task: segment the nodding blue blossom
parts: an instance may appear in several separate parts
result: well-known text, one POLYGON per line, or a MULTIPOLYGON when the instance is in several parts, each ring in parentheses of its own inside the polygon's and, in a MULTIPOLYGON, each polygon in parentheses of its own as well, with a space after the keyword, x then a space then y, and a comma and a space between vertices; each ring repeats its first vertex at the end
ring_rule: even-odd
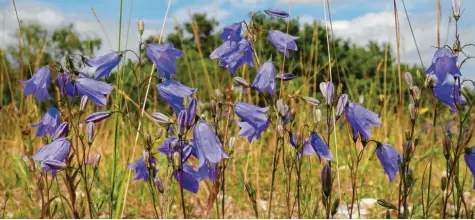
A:
POLYGON ((400 154, 391 146, 387 144, 382 143, 378 143, 377 145, 376 152, 378 158, 380 162, 383 167, 384 171, 388 177, 390 182, 392 182, 399 171, 398 161, 402 160, 402 158, 400 154))
MULTIPOLYGON (((144 181, 148 181, 149 177, 149 168, 147 165, 148 161, 145 161, 144 156, 142 156, 135 162, 128 165, 129 170, 130 169, 132 169, 135 171, 134 180, 138 180, 143 179, 144 181)), ((154 176, 158 171, 155 167, 156 161, 153 155, 150 155, 150 158, 147 159, 150 160, 150 167, 152 167, 155 173, 154 172, 154 176)))
POLYGON ((64 161, 68 155, 71 145, 70 141, 66 138, 63 137, 56 139, 52 142, 40 148, 37 153, 32 156, 32 160, 41 161, 41 166, 44 171, 53 173, 52 174, 54 178, 57 171, 65 167, 64 161))
POLYGON ((319 158, 322 158, 326 160, 331 161, 332 159, 332 154, 329 147, 317 133, 313 133, 311 136, 310 141, 310 143, 314 150, 317 154, 319 158))
POLYGON ((331 105, 333 100, 334 92, 334 86, 332 82, 333 81, 327 81, 329 82, 324 82, 320 83, 320 90, 323 96, 325 97, 327 105, 331 105))
POLYGON ((457 109, 456 105, 461 104, 463 104, 467 102, 466 98, 462 95, 460 89, 458 85, 448 83, 444 84, 440 83, 437 83, 433 89, 433 93, 436 98, 451 108, 452 112, 456 112, 458 110, 457 109))
POLYGON ((466 148, 465 150, 464 159, 466 164, 469 168, 472 174, 473 178, 473 189, 475 189, 475 147, 470 147, 472 148, 466 148))
POLYGON ((235 112, 243 122, 238 122, 241 129, 238 134, 239 136, 244 137, 248 137, 249 143, 259 138, 261 134, 268 126, 270 122, 266 114, 270 107, 265 107, 263 108, 243 102, 240 102, 235 105, 235 112))
POLYGON ((52 98, 48 92, 48 88, 51 83, 51 73, 49 68, 47 67, 40 67, 33 75, 29 80, 24 81, 20 81, 21 84, 25 85, 25 87, 23 91, 23 95, 26 96, 33 94, 38 101, 41 102, 45 99, 50 99, 52 98))
POLYGON ((219 163, 220 161, 229 157, 223 150, 222 144, 214 132, 212 127, 206 122, 201 120, 202 121, 197 122, 193 130, 193 134, 194 146, 196 146, 200 154, 202 153, 206 159, 211 163, 219 163))
POLYGON ((209 163, 209 165, 207 164, 205 164, 199 167, 198 172, 198 176, 199 176, 198 180, 201 181, 206 179, 207 177, 212 183, 216 182, 218 172, 218 168, 217 166, 218 164, 209 163))
POLYGON ((288 50, 292 50, 297 51, 297 46, 295 40, 299 38, 300 37, 295 37, 277 30, 270 30, 268 34, 268 39, 274 46, 279 51, 284 53, 287 58, 289 54, 288 50))
POLYGON ((62 124, 61 122, 61 126, 60 124, 55 131, 53 136, 52 138, 53 140, 56 139, 63 137, 66 137, 68 135, 69 131, 69 127, 67 122, 63 122, 62 124))
POLYGON ((303 140, 303 138, 297 134, 295 133, 290 133, 289 136, 289 141, 292 147, 297 148, 298 148, 301 143, 303 146, 302 151, 298 153, 297 158, 301 158, 302 155, 314 155, 315 153, 315 151, 310 143, 311 142, 307 140, 303 140))
POLYGON ((186 162, 190 155, 192 155, 193 148, 191 143, 185 146, 186 145, 182 142, 181 144, 178 137, 172 136, 170 136, 165 139, 163 143, 159 146, 158 151, 162 153, 168 157, 172 157, 175 152, 182 153, 181 158, 182 162, 186 162))
POLYGON ((326 198, 327 196, 327 199, 330 195, 332 190, 332 184, 333 182, 332 177, 331 168, 327 163, 323 168, 321 172, 322 191, 326 198))
POLYGON ((93 58, 90 58, 85 60, 85 64, 91 67, 95 67, 96 69, 94 73, 95 79, 100 79, 104 77, 109 80, 110 74, 110 73, 120 62, 122 58, 122 53, 121 53, 114 51, 105 55, 93 58))
POLYGON ((102 121, 106 119, 112 115, 112 112, 108 111, 104 111, 102 112, 96 112, 89 115, 85 118, 85 122, 87 123, 92 122, 97 123, 102 121))
POLYGON ((178 115, 180 111, 184 109, 184 98, 188 96, 191 96, 198 89, 194 88, 190 88, 173 79, 169 79, 161 83, 157 86, 158 92, 160 97, 172 107, 176 115, 178 115))
POLYGON ((281 18, 286 18, 290 15, 286 12, 281 10, 275 9, 269 9, 264 11, 266 12, 266 13, 272 16, 278 17, 281 18))
POLYGON ((87 96, 90 101, 99 106, 103 106, 106 105, 106 99, 105 95, 109 94, 113 90, 112 86, 104 82, 88 78, 86 74, 80 74, 77 78, 76 76, 72 76, 68 73, 60 73, 58 76, 58 80, 61 92, 62 93, 74 98, 78 96, 87 96))
POLYGON ((371 137, 371 126, 380 126, 382 123, 377 114, 365 108, 361 105, 354 102, 349 102, 345 108, 345 113, 347 121, 349 122, 352 128, 353 134, 353 140, 356 141, 359 135, 362 140, 366 140, 371 137))
POLYGON ((225 41, 233 41, 237 42, 241 40, 242 38, 240 34, 241 34, 242 26, 241 22, 236 22, 238 23, 233 23, 228 25, 224 27, 223 31, 220 35, 220 38, 225 41))
POLYGON ((183 188, 184 189, 193 193, 197 193, 199 188, 199 182, 201 178, 200 174, 195 170, 194 169, 191 165, 185 163, 183 164, 182 165, 182 171, 176 170, 175 170, 173 174, 176 180, 183 188))
POLYGON ((243 39, 238 42, 230 41, 225 42, 213 51, 210 55, 210 59, 219 59, 219 66, 227 67, 229 71, 233 76, 238 68, 246 63, 250 65, 250 66, 254 66, 253 60, 252 49, 251 43, 247 39, 243 39))
POLYGON ((159 78, 164 77, 170 80, 171 75, 175 75, 176 71, 176 65, 175 60, 179 58, 183 55, 183 52, 177 49, 175 49, 173 44, 170 43, 166 44, 148 44, 146 47, 146 52, 147 56, 153 63, 157 69, 159 74, 159 78))
POLYGON ((35 124, 33 124, 30 126, 37 128, 36 136, 40 137, 46 135, 46 134, 53 135, 60 124, 60 113, 58 109, 54 107, 50 107, 39 122, 35 124))
POLYGON ((457 65, 458 56, 453 55, 451 51, 447 48, 443 47, 444 48, 440 48, 434 53, 431 65, 429 67, 426 71, 426 74, 431 74, 435 75, 440 83, 441 83, 445 82, 447 75, 448 74, 449 74, 455 77, 460 77, 461 73, 457 65))
POLYGON ((257 91, 262 92, 267 91, 271 96, 274 92, 276 85, 275 80, 276 70, 275 72, 275 67, 271 61, 267 61, 260 67, 254 80, 252 84, 251 83, 251 87, 256 89, 257 91))
POLYGON ((283 73, 285 74, 280 74, 276 76, 276 78, 284 81, 288 81, 294 79, 295 77, 295 75, 291 73, 283 73))

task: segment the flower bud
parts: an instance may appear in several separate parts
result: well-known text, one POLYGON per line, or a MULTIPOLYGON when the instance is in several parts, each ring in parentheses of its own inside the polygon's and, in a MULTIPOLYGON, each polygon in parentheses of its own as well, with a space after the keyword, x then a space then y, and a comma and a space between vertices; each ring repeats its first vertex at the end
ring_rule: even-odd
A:
POLYGON ((92 143, 94 139, 95 127, 95 123, 91 122, 90 121, 87 125, 86 132, 86 137, 89 144, 93 144, 92 143))
POLYGON ((379 205, 388 209, 390 209, 397 210, 396 206, 395 206, 391 203, 387 201, 382 199, 378 199, 377 202, 379 205))
POLYGON ((412 94, 417 101, 420 100, 421 94, 421 92, 419 88, 420 87, 414 86, 411 88, 412 94))
POLYGON ((164 191, 163 184, 160 178, 156 177, 155 179, 154 177, 154 182, 155 186, 160 193, 163 193, 164 191))
POLYGON ((276 78, 281 80, 283 81, 287 81, 291 80, 295 78, 295 75, 291 73, 283 73, 285 74, 280 74, 276 76, 276 78))
POLYGON ((138 19, 138 31, 140 35, 143 35, 144 29, 144 22, 141 18, 139 21, 138 19))
POLYGON ((411 140, 407 140, 405 143, 404 148, 404 155, 406 155, 406 157, 410 157, 411 154, 413 150, 413 145, 411 140))
POLYGON ((296 112, 295 108, 292 108, 290 112, 290 121, 294 121, 294 120, 296 116, 296 112))
POLYGON ((250 84, 244 79, 240 77, 234 77, 234 82, 238 84, 239 85, 243 86, 244 87, 249 87, 250 84))
POLYGON ((441 187, 442 191, 445 191, 447 186, 447 176, 446 178, 445 176, 441 178, 441 187))
POLYGON ((284 130, 283 126, 279 124, 277 127, 277 130, 279 137, 283 137, 284 135, 284 130))
POLYGON ((163 124, 169 124, 171 123, 170 118, 166 115, 162 113, 158 112, 154 112, 152 115, 153 120, 158 123, 163 124))
POLYGON ((276 105, 278 111, 281 118, 285 118, 287 114, 289 107, 283 103, 282 99, 278 99, 280 100, 277 100, 276 105))
POLYGON ((68 124, 67 122, 63 122, 56 130, 53 136, 53 140, 63 137, 66 137, 68 135, 69 129, 68 124))
POLYGON ((217 112, 217 104, 215 100, 211 100, 210 103, 210 109, 212 117, 215 117, 217 112))
POLYGON ((148 163, 150 156, 150 152, 148 150, 144 150, 143 152, 143 156, 144 160, 147 165, 147 168, 148 166, 149 168, 148 163))
POLYGON ((91 114, 86 117, 85 122, 87 123, 92 122, 96 123, 101 122, 101 121, 106 119, 112 115, 113 114, 109 111, 106 111, 102 112, 96 112, 91 114))
POLYGON ((98 167, 100 163, 101 159, 101 155, 102 154, 98 153, 96 154, 94 160, 95 158, 94 163, 95 167, 98 167))
POLYGON ((305 96, 307 97, 302 97, 302 99, 303 99, 309 104, 313 106, 317 106, 321 103, 316 99, 311 97, 305 96))
POLYGON ((153 147, 153 143, 152 136, 150 134, 146 134, 145 137, 145 142, 148 149, 151 149, 153 147))
POLYGON ((229 139, 228 146, 231 151, 233 149, 235 145, 236 139, 235 137, 232 137, 229 139))
POLYGON ((337 116, 340 116, 343 112, 348 102, 348 95, 346 94, 342 94, 339 99, 337 105, 337 113, 336 111, 337 116))
POLYGON ((449 159, 450 158, 451 144, 452 144, 450 138, 446 135, 444 135, 443 140, 443 153, 446 159, 449 159))
POLYGON ((191 97, 187 98, 190 99, 187 108, 187 129, 188 129, 193 125, 195 121, 196 111, 197 104, 197 100, 191 97))
POLYGON ((316 123, 320 122, 322 119, 322 111, 319 109, 314 109, 314 118, 316 123))
POLYGON ((413 87, 413 80, 412 76, 410 72, 405 72, 405 73, 404 77, 406 82, 409 87, 413 87))
POLYGON ((456 21, 458 21, 460 17, 461 4, 460 0, 452 0, 452 6, 453 16, 456 21))
POLYGON ((177 127, 178 135, 181 136, 185 134, 188 122, 188 118, 186 110, 182 110, 178 115, 177 123, 177 127))
POLYGON ((332 189, 332 181, 331 168, 328 164, 324 166, 321 173, 322 189, 323 194, 328 198, 330 196, 332 189))
POLYGON ((336 199, 333 204, 331 210, 331 216, 333 216, 337 213, 340 202, 340 200, 338 199, 336 199))
POLYGON ((175 168, 179 168, 181 165, 181 156, 179 152, 175 151, 173 154, 172 158, 173 160, 173 164, 175 168))
POLYGON ((82 113, 84 111, 86 104, 87 106, 88 101, 88 97, 86 96, 82 96, 81 99, 79 109, 82 113))
POLYGON ((408 105, 409 113, 410 113, 410 117, 413 121, 415 118, 415 108, 414 103, 413 105, 412 103, 408 105))
POLYGON ((220 89, 216 89, 214 92, 216 99, 220 100, 219 99, 221 98, 222 94, 221 90, 220 89))

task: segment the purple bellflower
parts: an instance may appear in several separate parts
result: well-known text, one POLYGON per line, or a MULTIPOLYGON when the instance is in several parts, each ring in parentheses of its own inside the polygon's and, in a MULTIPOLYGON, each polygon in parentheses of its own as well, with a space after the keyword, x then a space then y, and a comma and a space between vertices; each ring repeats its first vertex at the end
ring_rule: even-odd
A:
POLYGON ((285 74, 280 74, 275 77, 280 80, 287 81, 291 80, 295 78, 295 75, 291 73, 283 73, 285 74))
POLYGON ((295 40, 299 38, 300 37, 295 37, 277 30, 270 30, 268 34, 268 39, 274 46, 279 51, 284 53, 287 58, 289 54, 288 50, 292 50, 297 51, 297 46, 295 40))
POLYGON ((70 141, 66 138, 63 137, 56 139, 52 142, 40 148, 35 155, 31 156, 33 160, 41 161, 41 168, 47 172, 51 172, 54 178, 57 171, 65 167, 64 161, 68 155, 71 145, 70 141))
POLYGON ((114 88, 108 84, 104 82, 88 78, 85 74, 80 74, 79 77, 72 76, 68 73, 62 73, 58 75, 58 80, 61 92, 71 97, 75 98, 78 96, 87 96, 89 100, 99 106, 102 106, 106 105, 106 99, 105 95, 109 94, 114 88))
POLYGON ((54 107, 50 107, 39 122, 35 124, 33 124, 30 126, 37 128, 36 136, 40 137, 46 135, 46 134, 53 135, 60 124, 60 113, 58 109, 54 107))
POLYGON ((289 141, 292 147, 297 148, 299 144, 303 144, 303 148, 301 153, 300 151, 299 154, 298 153, 297 158, 301 158, 302 154, 307 155, 314 155, 315 153, 315 151, 309 141, 305 140, 299 140, 299 135, 298 135, 295 133, 290 133, 289 136, 289 141))
POLYGON ((53 98, 49 95, 48 90, 48 86, 50 85, 51 81, 51 76, 50 69, 47 67, 41 67, 34 73, 31 79, 24 81, 20 81, 21 84, 25 85, 25 87, 23 91, 23 95, 27 96, 33 94, 38 101, 41 102, 45 99, 49 99, 53 98))
POLYGON ((266 90, 269 94, 273 95, 276 86, 275 79, 276 72, 273 64, 271 61, 267 61, 260 67, 258 72, 251 86, 260 92, 264 92, 266 90))
POLYGON ((109 80, 110 73, 120 62, 122 58, 122 53, 121 53, 114 51, 105 55, 98 57, 86 59, 85 64, 91 67, 95 67, 96 69, 94 73, 95 79, 100 79, 104 77, 109 80))
POLYGON ((376 153, 378 158, 380 162, 383 167, 384 171, 388 177, 390 182, 392 182, 399 171, 398 161, 402 160, 402 158, 400 154, 391 146, 387 144, 382 143, 378 143, 378 145, 376 149, 376 153))
POLYGON ((178 115, 180 111, 184 109, 184 98, 193 94, 197 89, 195 88, 190 88, 173 79, 169 79, 161 83, 157 86, 158 92, 160 97, 172 107, 176 115, 178 115))
POLYGON ((222 144, 214 132, 212 127, 204 121, 199 121, 194 127, 193 132, 193 136, 194 144, 197 148, 200 154, 202 153, 206 159, 211 163, 215 164, 220 162, 220 161, 230 157, 222 150, 222 144))
POLYGON ((470 147, 472 148, 466 148, 465 150, 464 159, 466 164, 469 168, 472 174, 473 178, 473 189, 475 189, 475 147, 470 147))
POLYGON ((177 49, 175 49, 173 44, 169 43, 167 44, 147 44, 146 49, 147 56, 153 63, 157 69, 159 74, 159 78, 164 77, 170 80, 171 75, 175 75, 176 71, 176 65, 175 60, 179 58, 183 55, 183 52, 177 49))
POLYGON ((233 23, 228 25, 224 27, 223 32, 220 34, 220 38, 225 41, 233 41, 237 42, 241 40, 243 38, 239 35, 241 34, 242 26, 241 22, 237 22, 239 23, 233 23))
POLYGON ((458 57, 453 55, 451 51, 447 48, 443 47, 444 48, 440 48, 434 53, 431 65, 429 67, 426 71, 426 74, 434 74, 437 78, 440 83, 444 83, 448 74, 449 74, 455 77, 460 77, 461 73, 457 65, 457 63, 458 57))
POLYGON ((183 163, 185 164, 182 164, 182 171, 175 170, 173 175, 177 181, 183 188, 184 189, 193 193, 197 193, 199 188, 199 182, 201 178, 200 174, 191 166, 191 165, 183 163))
MULTIPOLYGON (((149 170, 143 156, 133 163, 128 165, 128 168, 131 169, 135 170, 134 180, 138 180, 143 179, 144 181, 148 181, 149 177, 149 170)), ((151 166, 154 167, 155 167, 156 161, 153 155, 150 156, 151 166)), ((157 172, 156 168, 153 168, 155 173, 157 172)))
POLYGON ((240 102, 235 105, 235 112, 239 117, 243 121, 238 123, 241 128, 238 135, 244 137, 248 137, 249 143, 259 138, 261 134, 268 126, 270 122, 266 114, 269 109, 269 107, 262 108, 258 106, 252 105, 244 102, 240 102))
POLYGON ((329 147, 317 133, 313 133, 311 136, 310 141, 310 143, 314 150, 317 154, 319 158, 322 158, 326 160, 331 161, 332 159, 332 154, 329 147))
POLYGON ((210 55, 210 59, 219 59, 219 66, 227 67, 229 72, 234 75, 234 74, 239 67, 246 63, 250 65, 250 66, 254 66, 253 59, 251 43, 247 39, 243 39, 238 42, 230 41, 226 41, 212 52, 210 55))
POLYGON ((382 123, 377 114, 373 112, 354 102, 350 102, 346 105, 345 110, 346 119, 350 124, 352 128, 353 134, 353 140, 356 141, 359 135, 363 141, 371 137, 371 126, 380 126, 382 123))
POLYGON ((264 11, 269 15, 281 18, 286 18, 290 15, 286 12, 281 10, 275 9, 269 9, 264 11))
POLYGON ((183 146, 184 144, 183 143, 179 143, 179 141, 178 137, 172 136, 168 136, 164 141, 159 147, 158 150, 162 153, 168 157, 172 157, 175 152, 179 152, 178 153, 182 152, 181 158, 182 162, 184 162, 188 159, 192 152, 192 145, 189 145, 183 146))
POLYGON ((463 104, 467 102, 466 98, 460 93, 460 90, 458 85, 451 84, 447 83, 446 84, 438 83, 437 83, 433 90, 432 90, 434 95, 437 99, 445 104, 451 108, 452 112, 456 112, 458 110, 457 109, 456 105, 461 104, 463 104))

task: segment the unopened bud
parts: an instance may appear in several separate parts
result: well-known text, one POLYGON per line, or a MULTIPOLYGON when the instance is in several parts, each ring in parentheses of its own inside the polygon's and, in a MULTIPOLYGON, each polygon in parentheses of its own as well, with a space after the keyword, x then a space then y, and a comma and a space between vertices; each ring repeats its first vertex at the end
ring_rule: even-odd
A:
POLYGON ((410 117, 413 121, 415 118, 415 108, 414 103, 413 105, 412 103, 408 105, 409 113, 410 113, 410 117))
POLYGON ((89 144, 91 144, 92 143, 94 139, 95 128, 95 124, 94 122, 90 122, 87 124, 86 133, 86 137, 89 144))
POLYGON ((421 94, 420 88, 416 86, 414 86, 411 88, 412 94, 414 97, 416 101, 420 100, 421 94))
POLYGON ((175 168, 179 168, 181 165, 181 157, 179 152, 174 152, 173 155, 173 164, 175 168))
POLYGON ((390 209, 397 210, 396 206, 395 206, 391 203, 387 201, 382 199, 378 199, 377 202, 379 205, 388 209, 390 209))
POLYGON ((140 35, 143 35, 144 29, 144 22, 141 18, 139 21, 138 19, 138 31, 140 35))
POLYGON ((101 154, 99 153, 98 152, 95 156, 94 164, 96 167, 99 166, 100 160, 101 162, 101 154))
POLYGON ((452 144, 450 138, 446 135, 444 135, 443 140, 443 152, 446 159, 449 159, 450 158, 451 144, 452 144))
POLYGON ((188 118, 186 110, 182 110, 179 114, 178 116, 177 123, 177 127, 178 135, 181 136, 185 134, 188 122, 188 118))
POLYGON ((287 114, 289 106, 284 104, 282 99, 278 99, 280 100, 277 100, 276 105, 278 111, 281 118, 285 118, 287 114))
POLYGON ((316 99, 311 97, 309 97, 305 96, 307 97, 303 97, 301 98, 309 104, 313 106, 317 106, 321 103, 316 99))
POLYGON ((328 198, 330 196, 332 189, 332 180, 331 169, 329 165, 328 164, 324 166, 321 173, 322 189, 323 194, 328 198))
POLYGON ((336 199, 333 204, 332 207, 331 211, 331 215, 333 216, 337 213, 340 202, 340 200, 338 199, 336 199))
POLYGON ((244 79, 240 77, 234 77, 234 82, 238 84, 239 85, 243 86, 244 87, 249 87, 250 84, 244 79))
POLYGON ((235 145, 236 139, 235 137, 232 137, 229 139, 228 146, 231 151, 233 149, 235 145))
POLYGON ((87 106, 88 101, 88 97, 86 96, 82 96, 81 99, 79 109, 82 113, 84 111, 86 104, 87 106))
POLYGON ((321 121, 322 119, 322 111, 319 109, 314 109, 314 112, 315 122, 317 122, 317 123, 321 121))
POLYGON ((340 116, 343 112, 348 102, 348 95, 346 94, 342 94, 339 99, 337 105, 337 116, 340 116))
POLYGON ((411 154, 413 150, 413 145, 411 140, 407 140, 405 143, 404 148, 404 155, 408 157, 410 157, 411 154))
POLYGON ((442 191, 445 191, 447 186, 447 176, 446 178, 445 176, 441 178, 441 187, 442 191))
POLYGON ((156 112, 152 114, 152 119, 156 122, 162 124, 170 124, 171 122, 170 123, 170 118, 166 115, 162 113, 158 112, 156 112))
POLYGON ((153 144, 152 136, 150 134, 146 134, 145 136, 145 140, 147 148, 150 149, 152 148, 153 144))
POLYGON ((283 126, 279 124, 277 127, 277 130, 279 137, 283 137, 284 135, 284 130, 283 126))
POLYGON ((294 120, 296 116, 296 109, 294 108, 292 108, 290 112, 290 121, 294 121, 294 120))
POLYGON ((212 117, 215 117, 217 112, 217 104, 215 100, 211 100, 210 103, 210 109, 212 117))
POLYGON ((405 77, 405 80, 409 87, 412 87, 413 85, 413 80, 412 76, 410 72, 405 72, 404 79, 405 77))
POLYGON ((160 178, 156 177, 155 179, 154 177, 154 182, 155 186, 160 193, 163 193, 164 191, 163 184, 160 178))

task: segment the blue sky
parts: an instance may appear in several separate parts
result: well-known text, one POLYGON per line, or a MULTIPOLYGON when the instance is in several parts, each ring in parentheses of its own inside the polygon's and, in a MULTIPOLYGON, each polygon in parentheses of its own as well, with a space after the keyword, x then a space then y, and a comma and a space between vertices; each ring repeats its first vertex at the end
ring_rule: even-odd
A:
MULTIPOLYGON (((17 0, 18 13, 21 20, 27 23, 39 23, 51 29, 71 23, 75 25, 77 30, 87 37, 100 37, 104 42, 101 52, 117 49, 118 41, 119 0, 17 0), (95 9, 104 28, 104 32, 100 27, 91 11, 91 6, 95 9)), ((314 20, 324 21, 323 0, 172 0, 165 32, 172 29, 174 25, 189 20, 188 12, 204 12, 220 21, 220 26, 247 18, 249 12, 273 8, 289 11, 292 17, 298 17, 302 23, 314 20)), ((395 49, 394 18, 392 1, 378 0, 330 0, 332 11, 333 26, 336 36, 351 40, 354 44, 365 45, 370 39, 379 43, 390 42, 395 49)), ((436 31, 435 0, 405 0, 417 40, 425 65, 429 65, 436 41, 436 31)), ((127 45, 131 48, 135 48, 138 41, 138 35, 136 31, 136 23, 138 19, 144 19, 146 26, 145 35, 154 35, 158 34, 162 24, 168 2, 167 0, 134 0, 131 15, 131 29, 127 45)), ((409 63, 420 63, 418 58, 413 39, 408 27, 401 0, 398 0, 400 16, 401 31, 402 61, 409 63)), ((7 0, 0 0, 0 8, 3 27, 0 32, 4 46, 15 41, 14 35, 16 20, 11 2, 7 0)), ((475 13, 469 11, 475 8, 475 0, 462 0, 462 5, 466 10, 460 23, 460 31, 462 39, 474 44, 475 36, 475 13)), ((450 12, 451 0, 442 0, 442 42, 451 45, 453 41, 452 33, 447 39, 448 19, 450 12)), ((132 0, 123 0, 123 30, 127 27, 132 0)), ((475 79, 475 60, 470 62, 462 69, 465 76, 475 79)), ((475 53, 471 48, 468 52, 475 53)))

